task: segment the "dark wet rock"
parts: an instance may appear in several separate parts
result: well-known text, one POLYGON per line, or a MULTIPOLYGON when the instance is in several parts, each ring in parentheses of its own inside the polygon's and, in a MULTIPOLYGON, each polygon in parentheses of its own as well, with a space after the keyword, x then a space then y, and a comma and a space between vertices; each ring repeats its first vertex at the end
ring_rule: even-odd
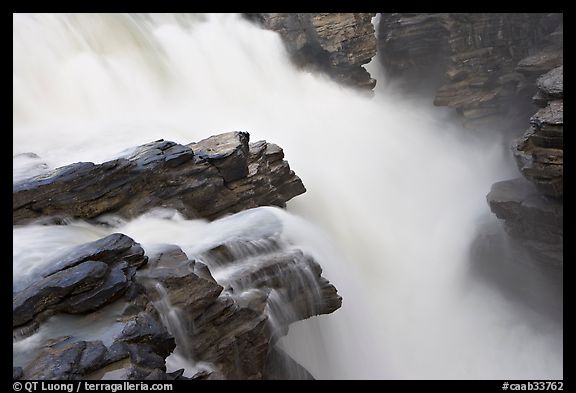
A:
POLYGON ((109 358, 106 357, 107 351, 107 347, 100 341, 94 341, 90 342, 87 342, 79 361, 79 369, 82 374, 86 374, 95 370, 105 365, 105 363, 109 358))
POLYGON ((321 275, 322 269, 312 258, 301 251, 286 249, 277 238, 260 238, 251 240, 223 242, 195 255, 194 260, 190 260, 173 248, 166 248, 156 256, 151 256, 153 269, 144 269, 138 273, 138 279, 147 284, 152 301, 158 302, 163 292, 171 310, 178 309, 183 329, 182 335, 176 338, 179 349, 189 354, 196 360, 213 364, 218 372, 210 374, 209 379, 262 379, 272 345, 281 336, 285 334, 290 323, 316 315, 332 312, 341 306, 341 298, 334 287, 321 275), (221 276, 221 285, 214 280, 213 273, 221 276), (164 289, 159 292, 153 283, 160 283, 164 289), (206 261, 211 269, 199 261, 206 261))
POLYGON ((207 308, 216 301, 223 289, 214 279, 205 265, 199 262, 189 260, 179 247, 172 247, 152 257, 154 268, 144 270, 139 273, 138 281, 146 286, 148 297, 153 301, 157 301, 166 296, 170 305, 183 311, 189 317, 194 318, 199 315, 206 312, 207 308))
POLYGON ((49 262, 40 280, 15 293, 13 300, 14 317, 13 322, 14 327, 26 324, 31 324, 30 332, 41 321, 56 313, 62 312, 71 314, 84 313, 95 310, 115 300, 124 294, 130 286, 136 269, 144 265, 147 259, 141 246, 129 237, 119 233, 115 233, 93 242, 80 245, 49 262))
POLYGON ((17 380, 21 379, 23 375, 23 371, 22 367, 13 367, 13 380, 17 380))
POLYGON ((95 310, 112 301, 124 293, 128 286, 135 272, 135 268, 129 268, 127 262, 123 261, 112 268, 103 283, 97 287, 91 290, 69 298, 61 306, 63 311, 73 314, 78 313, 83 313, 88 311, 95 310))
POLYGON ((144 344, 145 345, 129 345, 128 350, 130 354, 131 365, 128 371, 128 379, 139 380, 147 379, 150 374, 155 374, 166 371, 165 362, 165 356, 162 356, 155 352, 152 346, 144 344))
POLYGON ((267 361, 263 375, 263 379, 268 380, 314 380, 315 378, 302 366, 293 359, 286 353, 280 349, 275 347, 271 351, 268 356, 267 361))
POLYGON ((516 71, 520 72, 526 75, 535 75, 533 76, 541 75, 546 72, 563 64, 563 52, 561 49, 553 50, 545 49, 535 54, 527 57, 521 60, 516 67, 516 71))
POLYGON ((111 364, 117 362, 128 357, 129 355, 128 346, 125 342, 121 341, 115 341, 108 349, 105 356, 105 364, 111 364))
POLYGON ((342 299, 337 293, 336 288, 321 276, 322 270, 320 266, 313 258, 299 250, 283 250, 278 252, 256 254, 244 268, 231 273, 226 277, 227 287, 235 293, 240 293, 248 289, 258 289, 266 291, 275 290, 277 296, 290 305, 290 313, 285 310, 278 310, 281 314, 282 324, 287 327, 290 323, 316 315, 331 313, 340 307, 342 299))
POLYGON ((198 372, 188 379, 195 380, 205 380, 210 379, 210 378, 213 374, 214 373, 206 370, 202 370, 198 372))
POLYGON ((188 145, 194 152, 197 156, 206 160, 217 168, 226 183, 241 179, 247 176, 248 172, 248 165, 249 147, 248 149, 249 134, 245 132, 237 132, 224 134, 220 136, 213 136, 196 143, 188 145))
POLYGON ((535 77, 562 64, 562 14, 527 13, 382 13, 379 29, 379 58, 389 74, 403 79, 406 86, 421 92, 424 85, 434 93, 434 105, 454 107, 468 128, 479 128, 499 126, 505 121, 514 125, 518 124, 529 114, 528 99, 535 91, 535 77))
POLYGON ((98 240, 78 246, 68 251, 63 255, 56 258, 48 264, 48 268, 43 277, 45 277, 56 272, 79 264, 88 260, 97 261, 101 261, 109 265, 116 263, 121 260, 125 261, 132 267, 139 267, 145 264, 148 258, 144 254, 142 247, 131 238, 121 233, 114 233, 98 240))
MULTIPOLYGON (((121 335, 116 341, 131 344, 144 344, 150 347, 152 352, 160 356, 162 360, 174 350, 176 344, 173 337, 167 331, 163 324, 147 313, 141 312, 126 324, 121 335)), ((135 354, 139 354, 138 350, 135 354)), ((131 351, 131 356, 133 355, 131 351)))
POLYGON ((23 224, 43 216, 65 216, 87 219, 92 219, 104 214, 113 214, 129 218, 134 217, 156 207, 178 209, 185 217, 214 219, 224 215, 259 206, 270 205, 285 207, 286 201, 306 191, 303 184, 283 159, 283 152, 278 146, 262 141, 249 144, 248 133, 234 132, 215 136, 188 146, 162 140, 140 146, 125 157, 99 164, 79 163, 56 169, 44 175, 13 184, 13 224, 23 224))
POLYGON ((46 345, 24 370, 23 379, 52 380, 71 380, 84 379, 89 376, 102 375, 108 365, 115 364, 123 359, 128 359, 128 363, 121 363, 126 379, 153 379, 174 380, 179 376, 178 372, 169 374, 165 373, 165 355, 160 355, 155 351, 159 348, 158 344, 151 344, 147 342, 144 335, 133 343, 115 342, 109 349, 100 341, 79 341, 69 344, 65 343, 57 345, 46 345))
POLYGON ((147 375, 144 379, 147 380, 173 380, 180 379, 181 375, 176 375, 178 374, 177 372, 175 376, 174 373, 166 373, 159 369, 155 369, 147 375))
POLYGON ((322 71, 337 81, 344 84, 365 89, 373 89, 376 82, 362 65, 368 63, 376 54, 377 44, 374 28, 371 21, 375 14, 371 13, 260 13, 256 14, 246 14, 249 18, 258 22, 265 28, 278 32, 294 62, 300 66, 322 71))
POLYGON ((100 284, 110 269, 105 263, 96 261, 88 261, 75 266, 53 274, 15 294, 13 298, 13 327, 26 323, 31 320, 34 316, 50 307, 58 305, 64 298, 90 290, 100 284))
POLYGON ((420 86, 423 82, 427 85, 431 83, 434 89, 438 88, 444 72, 447 72, 450 80, 459 81, 468 76, 464 70, 453 69, 446 71, 448 60, 450 55, 449 40, 450 33, 444 22, 448 17, 445 13, 417 13, 413 14, 403 13, 382 13, 380 18, 378 44, 378 58, 388 72, 395 78, 407 81, 417 80, 420 86))
POLYGON ((99 341, 79 341, 59 347, 47 347, 43 349, 29 365, 24 368, 23 379, 48 380, 71 380, 80 379, 85 375, 99 368, 107 365, 106 353, 108 349, 99 341))
MULTIPOLYGON (((88 313, 121 295, 131 305, 119 311, 114 323, 122 330, 115 334, 109 348, 99 341, 89 341, 84 337, 50 337, 45 340, 36 358, 24 365, 23 378, 46 379, 61 379, 100 378, 106 375, 129 379, 152 379, 163 380, 188 379, 179 372, 166 373, 166 357, 175 351, 190 357, 196 361, 209 363, 213 369, 194 375, 191 379, 271 379, 284 375, 309 378, 308 374, 292 361, 272 350, 277 339, 286 333, 291 323, 311 316, 333 312, 341 306, 341 298, 334 287, 322 275, 322 269, 312 257, 279 241, 278 220, 266 210, 262 210, 257 232, 247 228, 248 233, 229 242, 223 241, 197 253, 192 260, 179 248, 173 245, 159 246, 150 256, 150 263, 138 270, 124 259, 133 255, 133 240, 119 234, 75 248, 68 258, 58 266, 63 269, 49 275, 15 296, 14 308, 25 312, 14 312, 15 318, 38 320, 33 316, 45 307, 47 312, 88 313), (102 244, 114 245, 114 253, 102 254, 102 244), (86 255, 101 257, 100 261, 83 261, 86 255)), ((258 219, 256 212, 239 213, 245 219, 252 214, 254 219, 258 219)), ((280 159, 280 151, 273 149, 270 153, 280 159)), ((148 257, 136 252, 140 259, 148 257)))
POLYGON ((504 220, 506 232, 515 239, 539 261, 550 266, 561 268, 563 264, 563 202, 543 196, 533 184, 522 178, 495 183, 487 196, 487 200, 493 213, 499 218, 504 220))
POLYGON ((536 103, 544 107, 538 110, 530 119, 531 126, 524 135, 515 141, 512 148, 520 172, 537 187, 542 194, 556 198, 563 198, 563 67, 557 67, 538 79, 539 93, 535 98, 536 103))
POLYGON ((548 72, 537 79, 538 92, 533 98, 534 103, 542 107, 545 107, 549 101, 561 99, 563 98, 563 65, 548 72))

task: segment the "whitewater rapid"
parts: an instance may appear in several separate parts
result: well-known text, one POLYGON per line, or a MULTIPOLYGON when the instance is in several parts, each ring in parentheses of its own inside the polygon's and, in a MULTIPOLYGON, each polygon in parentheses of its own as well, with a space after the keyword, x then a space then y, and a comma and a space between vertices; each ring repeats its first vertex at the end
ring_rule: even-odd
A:
MULTIPOLYGON (((293 170, 301 177, 308 191, 288 203, 288 212, 270 208, 283 222, 285 238, 309 251, 323 267, 325 275, 338 289, 344 305, 334 313, 294 324, 281 346, 319 379, 531 379, 562 378, 562 324, 533 312, 528 318, 520 306, 472 274, 470 248, 482 224, 497 220, 491 216, 484 197, 494 182, 518 176, 498 135, 478 135, 462 129, 445 111, 408 98, 387 81, 375 61, 367 66, 378 81, 374 97, 338 85, 324 76, 293 68, 277 33, 261 29, 236 15, 15 14, 13 29, 13 134, 14 180, 77 161, 102 162, 122 154, 127 148, 159 139, 186 144, 224 131, 248 131, 252 141, 265 139, 281 146, 293 170)), ((183 219, 176 214, 146 215, 108 229, 77 221, 67 226, 15 226, 13 251, 14 283, 28 282, 43 260, 74 245, 99 238, 113 231, 124 233, 146 246, 164 242, 178 244, 188 254, 200 240, 215 236, 207 222, 183 219)))

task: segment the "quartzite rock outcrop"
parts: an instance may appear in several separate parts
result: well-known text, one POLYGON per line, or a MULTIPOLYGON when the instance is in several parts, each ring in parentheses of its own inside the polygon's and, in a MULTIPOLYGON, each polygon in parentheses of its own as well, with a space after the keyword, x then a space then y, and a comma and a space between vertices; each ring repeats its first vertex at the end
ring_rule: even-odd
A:
POLYGON ((556 268, 562 268, 563 264, 563 205, 562 201, 549 198, 539 193, 535 186, 522 177, 516 179, 503 181, 493 184, 490 192, 487 197, 491 210, 498 218, 504 220, 504 227, 509 236, 522 248, 528 251, 533 258, 544 265, 556 268))
MULTIPOLYGON (((342 300, 334 286, 321 276, 322 269, 312 258, 301 251, 281 244, 278 239, 266 237, 256 240, 225 242, 208 248, 191 259, 177 246, 166 245, 161 251, 151 254, 149 263, 128 278, 132 287, 119 301, 131 305, 124 310, 123 327, 111 344, 106 345, 100 340, 86 340, 81 337, 44 337, 45 343, 29 363, 15 365, 13 378, 30 379, 71 379, 100 378, 111 368, 117 377, 123 379, 183 379, 182 369, 167 374, 166 359, 176 348, 179 355, 197 362, 209 363, 213 371, 197 373, 193 378, 214 379, 262 379, 284 377, 312 378, 302 367, 274 347, 277 338, 285 334, 290 323, 316 315, 330 313, 339 308, 342 300), (225 273, 220 285, 202 260, 211 261, 213 270, 221 275, 224 269, 231 269, 233 273, 225 273)), ((99 261, 90 261, 103 254, 102 245, 119 243, 113 239, 125 235, 114 234, 95 242, 78 247, 69 254, 75 256, 59 264, 63 269, 47 277, 59 275, 80 282, 90 279, 91 285, 68 285, 65 292, 58 292, 58 303, 46 305, 62 312, 70 312, 61 306, 78 296, 74 291, 86 293, 103 280, 108 264, 122 261, 126 253, 111 252, 99 261), (101 270, 99 274, 77 276, 74 269, 85 270, 86 263, 101 270)), ((47 288, 44 278, 14 296, 35 300, 39 298, 28 294, 37 287, 47 288)), ((30 318, 20 308, 14 312, 15 326, 30 318)), ((53 284, 51 295, 59 287, 53 284)), ((92 306, 81 311, 89 312, 92 306)))
POLYGON ((472 128, 497 125, 513 115, 521 121, 527 114, 526 98, 535 93, 534 80, 536 76, 562 64, 562 14, 514 13, 441 13, 437 14, 383 13, 379 24, 379 58, 388 73, 395 77, 403 76, 410 85, 420 86, 427 81, 435 90, 434 105, 453 107, 462 117, 466 126, 472 128))
MULTIPOLYGON (((66 333, 55 327, 44 329, 35 351, 18 352, 13 370, 13 379, 222 379, 313 378, 309 373, 274 346, 278 338, 286 333, 289 323, 339 309, 342 300, 335 287, 321 275, 322 270, 314 259, 300 250, 282 243, 277 236, 282 229, 280 221, 268 210, 255 209, 225 217, 249 224, 243 237, 224 238, 202 250, 191 260, 178 246, 166 245, 146 256, 144 248, 126 235, 115 233, 93 242, 80 245, 43 264, 41 270, 14 283, 13 308, 13 336, 17 341, 52 323, 57 313, 83 315, 67 322, 66 333), (174 352, 194 363, 210 364, 210 368, 184 377, 184 369, 168 372, 166 358, 174 352), (112 326, 105 331, 77 330, 74 325, 85 318, 97 318, 112 326), (121 309, 112 313, 107 305, 121 309)), ((24 223, 47 216, 92 219, 108 212, 132 218, 155 207, 178 209, 184 216, 213 218, 262 205, 284 206, 287 200, 305 191, 300 179, 291 171, 279 147, 262 141, 250 144, 248 133, 235 132, 215 136, 186 146, 162 140, 137 147, 123 158, 97 165, 90 163, 73 164, 14 185, 14 223, 24 223)))
POLYGON ((362 65, 366 64, 376 55, 377 44, 374 28, 371 19, 376 15, 372 13, 254 13, 245 15, 250 19, 258 22, 264 27, 279 33, 287 49, 293 60, 297 65, 323 71, 337 81, 347 85, 365 89, 373 89, 376 82, 362 65))
POLYGON ((513 151, 521 173, 536 186, 541 193, 547 196, 558 198, 563 197, 563 66, 554 69, 539 78, 537 82, 539 90, 533 101, 542 107, 530 119, 531 127, 522 137, 517 140, 513 147, 513 151))
POLYGON ((541 107, 530 120, 531 126, 527 132, 513 144, 512 148, 520 171, 526 179, 522 178, 495 183, 487 197, 491 210, 501 219, 505 220, 505 227, 510 236, 516 240, 539 260, 551 266, 562 267, 563 263, 563 66, 554 69, 539 78, 537 82, 540 91, 534 96, 534 102, 541 107))
POLYGON ((531 128, 513 143, 513 151, 521 173, 529 180, 515 179, 494 184, 487 197, 491 210, 505 222, 505 228, 510 236, 537 259, 549 266, 562 266, 563 122, 562 82, 563 40, 563 15, 556 13, 390 13, 381 15, 379 27, 379 58, 389 75, 403 79, 405 84, 421 94, 426 87, 431 88, 435 105, 455 108, 467 127, 477 129, 495 129, 516 139, 530 117, 531 128), (540 106, 540 110, 535 114, 532 102, 540 106))
POLYGON ((59 312, 73 314, 84 313, 95 310, 116 299, 124 293, 130 285, 136 269, 146 264, 148 259, 144 254, 142 247, 131 238, 122 234, 116 233, 99 240, 76 247, 64 255, 48 262, 45 269, 37 281, 17 291, 13 297, 13 327, 17 327, 31 322, 39 314, 45 313, 44 318, 59 312))
POLYGON ((75 163, 13 185, 13 224, 24 224, 43 216, 64 216, 89 219, 108 213, 130 218, 156 207, 175 208, 186 217, 214 219, 223 215, 262 205, 284 206, 289 199, 305 192, 304 186, 285 161, 282 149, 276 145, 262 141, 249 144, 249 133, 232 132, 218 135, 187 146, 161 140, 140 146, 127 156, 100 164, 86 163, 75 163))

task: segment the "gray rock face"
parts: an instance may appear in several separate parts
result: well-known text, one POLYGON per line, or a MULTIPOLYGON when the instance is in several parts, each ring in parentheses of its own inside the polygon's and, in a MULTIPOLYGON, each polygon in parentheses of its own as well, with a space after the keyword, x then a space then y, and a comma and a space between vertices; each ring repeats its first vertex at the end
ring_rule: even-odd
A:
POLYGON ((537 190, 535 186, 523 178, 495 183, 487 196, 487 200, 493 213, 499 218, 504 220, 507 233, 522 244, 536 259, 550 266, 561 268, 563 264, 563 202, 545 197, 537 190))
POLYGON ((68 380, 81 379, 82 376, 96 369, 107 365, 106 356, 107 349, 101 341, 85 342, 87 341, 80 341, 55 348, 48 346, 41 351, 30 365, 24 368, 23 379, 46 380, 68 380))
POLYGON ((367 63, 376 55, 377 45, 374 28, 370 20, 376 15, 372 13, 261 13, 257 14, 246 14, 249 18, 258 21, 263 27, 278 32, 282 38, 290 54, 297 65, 323 71, 337 81, 347 85, 358 87, 364 89, 373 89, 376 82, 362 66, 367 63))
POLYGON ((563 98, 563 65, 552 70, 537 79, 538 92, 533 99, 536 104, 540 106, 546 106, 548 101, 563 98))
POLYGON ((13 380, 17 380, 21 379, 23 375, 23 371, 22 367, 13 367, 13 380))
POLYGON ((160 355, 163 359, 169 355, 174 349, 176 344, 174 339, 167 331, 163 325, 148 313, 142 312, 131 319, 124 328, 121 335, 117 340, 119 342, 145 344, 151 347, 154 353, 160 355))
POLYGON ((291 378, 313 379, 311 375, 294 361, 274 347, 277 339, 286 333, 290 323, 317 315, 331 313, 341 306, 342 300, 334 286, 322 276, 322 269, 314 259, 300 250, 282 243, 275 228, 270 227, 260 235, 250 231, 250 239, 225 241, 203 250, 191 259, 177 246, 167 246, 151 256, 149 263, 131 267, 123 258, 137 244, 128 242, 123 235, 115 234, 72 250, 67 260, 59 265, 61 269, 15 295, 14 306, 15 325, 32 319, 46 308, 54 312, 88 312, 124 294, 123 298, 129 305, 115 322, 123 324, 110 346, 80 337, 49 337, 35 358, 22 368, 22 374, 14 368, 14 376, 26 379, 72 379, 99 378, 110 368, 115 369, 116 376, 125 379, 183 379, 182 370, 167 374, 165 358, 175 351, 197 362, 205 362, 214 366, 214 371, 197 373, 192 379, 268 379, 291 378), (104 253, 101 248, 107 244, 116 250, 104 253), (84 260, 88 255, 102 258, 98 261, 84 260))
POLYGON ((422 14, 396 13, 382 15, 379 27, 379 58, 388 72, 395 76, 404 77, 408 84, 419 86, 428 80, 435 92, 434 105, 454 107, 468 128, 475 128, 497 124, 506 116, 523 109, 516 106, 517 99, 533 94, 535 76, 562 64, 562 14, 496 13, 456 13, 422 14))
POLYGON ((545 74, 538 79, 539 92, 535 97, 536 104, 546 105, 530 118, 531 127, 522 137, 516 140, 512 147, 516 161, 521 172, 527 179, 534 183, 541 193, 551 197, 562 198, 563 194, 563 67, 558 67, 545 74))
POLYGON ((283 351, 278 348, 274 348, 269 354, 268 356, 266 368, 264 371, 264 379, 269 380, 289 380, 293 379, 302 380, 314 380, 315 378, 303 367, 283 351))
POLYGON ((101 239, 75 247, 64 255, 48 263, 48 267, 42 276, 46 277, 58 271, 72 267, 89 260, 94 261, 100 261, 105 263, 111 265, 121 260, 126 261, 130 267, 139 267, 145 264, 149 258, 144 255, 142 247, 131 238, 121 233, 115 233, 101 239))
POLYGON ((311 257, 298 250, 288 250, 280 246, 276 238, 264 238, 259 240, 232 241, 217 245, 195 256, 195 260, 189 260, 175 249, 170 249, 154 257, 149 267, 139 272, 139 280, 147 286, 150 299, 156 303, 167 300, 171 309, 179 310, 180 323, 171 330, 179 332, 176 339, 180 352, 196 360, 213 364, 218 372, 211 375, 211 379, 264 379, 266 375, 285 372, 281 370, 271 371, 271 365, 292 367, 293 363, 272 362, 271 351, 276 339, 285 334, 290 323, 316 315, 331 313, 340 307, 342 300, 333 285, 321 276, 322 269, 311 257), (211 269, 200 261, 207 261, 211 269), (219 278, 219 283, 213 278, 213 274, 219 278), (163 289, 158 291, 158 283, 163 289))
POLYGON ((563 94, 563 67, 559 66, 537 79, 539 91, 534 97, 534 102, 541 107, 530 119, 531 126, 523 136, 514 141, 512 148, 518 167, 525 179, 517 179, 494 184, 487 197, 492 212, 505 221, 505 227, 509 235, 516 240, 538 260, 549 266, 562 267, 563 263, 563 94))
POLYGON ((264 141, 248 144, 249 137, 247 133, 235 132, 215 136, 188 146, 166 141, 158 141, 138 147, 131 155, 101 164, 78 163, 57 169, 47 174, 14 184, 13 189, 13 224, 23 224, 43 216, 66 216, 88 219, 94 218, 105 213, 112 213, 128 218, 137 216, 154 207, 177 208, 185 217, 214 219, 223 215, 262 205, 272 205, 284 207, 287 200, 306 191, 303 184, 283 159, 282 148, 264 141))
POLYGON ((130 284, 136 269, 146 263, 147 259, 141 246, 125 235, 116 233, 93 242, 78 246, 62 257, 57 259, 50 263, 41 280, 14 294, 13 301, 13 327, 20 326, 33 320, 36 315, 47 311, 53 314, 59 312, 74 314, 95 310, 116 299, 126 291, 130 284))
POLYGON ((102 282, 109 269, 107 265, 101 262, 93 261, 87 261, 76 266, 54 274, 36 283, 17 293, 13 298, 13 327, 21 325, 29 321, 37 314, 52 306, 57 305, 65 298, 92 289, 102 282))

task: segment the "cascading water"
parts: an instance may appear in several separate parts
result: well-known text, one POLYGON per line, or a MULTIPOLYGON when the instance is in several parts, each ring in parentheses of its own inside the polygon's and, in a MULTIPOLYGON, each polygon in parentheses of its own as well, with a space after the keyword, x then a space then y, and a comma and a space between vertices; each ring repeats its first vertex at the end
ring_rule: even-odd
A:
MULTIPOLYGON (((127 148, 159 139, 188 143, 231 129, 249 131, 253 140, 266 139, 283 147, 292 168, 303 179, 308 191, 287 204, 290 213, 267 207, 282 223, 282 240, 303 249, 318 261, 343 298, 343 307, 334 313, 295 323, 280 345, 317 378, 412 378, 562 379, 562 322, 535 311, 529 312, 474 275, 469 251, 481 225, 493 221, 484 197, 493 182, 516 176, 497 136, 475 135, 462 129, 436 108, 405 98, 379 74, 375 64, 368 65, 379 84, 373 97, 342 87, 322 76, 294 69, 277 34, 260 29, 236 15, 49 15, 15 15, 13 28, 14 180, 77 161, 101 162, 125 153, 127 148)), ((66 226, 14 226, 13 256, 15 289, 32 279, 41 262, 73 245, 96 239, 112 232, 122 232, 141 242, 147 252, 154 243, 177 243, 190 257, 215 239, 233 235, 238 226, 260 231, 262 223, 247 215, 244 223, 220 226, 172 215, 145 215, 134 220, 117 222, 112 229, 75 221, 66 226)), ((532 289, 538 293, 538 279, 532 289)))

